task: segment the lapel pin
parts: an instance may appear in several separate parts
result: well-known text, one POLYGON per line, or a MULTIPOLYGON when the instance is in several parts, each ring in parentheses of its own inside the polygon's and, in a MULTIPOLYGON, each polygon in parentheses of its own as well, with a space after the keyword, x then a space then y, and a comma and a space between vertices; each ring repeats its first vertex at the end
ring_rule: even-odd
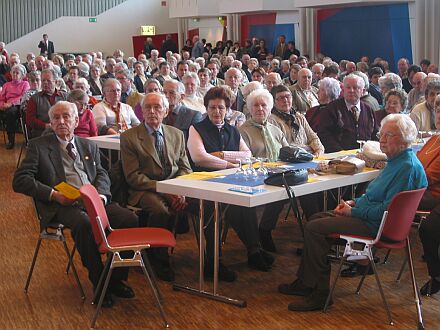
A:
POLYGON ((85 160, 89 160, 89 157, 87 156, 85 156, 85 160))

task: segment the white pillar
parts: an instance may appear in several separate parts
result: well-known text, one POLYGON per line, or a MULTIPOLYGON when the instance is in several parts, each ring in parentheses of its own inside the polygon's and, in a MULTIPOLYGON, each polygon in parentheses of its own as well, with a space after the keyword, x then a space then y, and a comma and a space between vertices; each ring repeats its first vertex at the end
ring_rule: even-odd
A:
POLYGON ((232 33, 233 23, 233 19, 231 14, 229 14, 225 17, 227 17, 227 22, 226 31, 227 35, 226 36, 226 40, 232 40, 233 38, 232 33))
POLYGON ((315 56, 315 50, 316 28, 316 15, 314 9, 306 8, 301 8, 300 11, 299 27, 300 33, 300 49, 301 55, 305 54, 309 55, 312 60, 315 56))
POLYGON ((178 49, 179 51, 183 48, 184 44, 184 38, 182 30, 182 19, 180 18, 177 19, 177 23, 178 41, 178 49))

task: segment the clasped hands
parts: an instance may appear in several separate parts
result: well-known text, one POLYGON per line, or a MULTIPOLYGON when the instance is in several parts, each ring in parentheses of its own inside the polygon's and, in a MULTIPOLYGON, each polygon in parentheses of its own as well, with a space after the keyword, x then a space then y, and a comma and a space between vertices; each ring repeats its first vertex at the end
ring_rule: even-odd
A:
POLYGON ((186 208, 188 204, 186 201, 185 196, 174 195, 170 194, 163 194, 164 197, 167 201, 173 210, 177 212, 182 211, 186 208))
POLYGON ((344 201, 342 198, 340 202, 334 210, 334 213, 338 216, 351 216, 352 207, 356 206, 355 205, 355 201, 352 200, 348 201, 344 201))

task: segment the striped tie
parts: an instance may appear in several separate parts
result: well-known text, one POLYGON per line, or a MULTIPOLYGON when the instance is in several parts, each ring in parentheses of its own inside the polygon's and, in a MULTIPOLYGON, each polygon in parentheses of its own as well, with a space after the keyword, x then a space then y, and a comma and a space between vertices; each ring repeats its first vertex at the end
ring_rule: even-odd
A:
POLYGON ((153 134, 155 138, 155 147, 161 163, 163 169, 167 168, 166 167, 166 164, 164 150, 164 142, 162 134, 157 130, 156 129, 153 133, 153 134))

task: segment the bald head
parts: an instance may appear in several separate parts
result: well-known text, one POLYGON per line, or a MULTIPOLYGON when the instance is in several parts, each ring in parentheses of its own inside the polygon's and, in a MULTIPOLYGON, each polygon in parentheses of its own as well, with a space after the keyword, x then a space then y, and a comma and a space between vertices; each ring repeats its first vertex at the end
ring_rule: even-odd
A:
POLYGON ((424 90, 425 86, 424 81, 427 76, 424 72, 419 72, 415 73, 412 80, 413 82, 413 87, 420 93, 422 93, 424 90))
POLYGON ((309 90, 311 88, 312 78, 312 73, 309 69, 305 68, 302 68, 298 73, 298 83, 301 89, 309 90))

